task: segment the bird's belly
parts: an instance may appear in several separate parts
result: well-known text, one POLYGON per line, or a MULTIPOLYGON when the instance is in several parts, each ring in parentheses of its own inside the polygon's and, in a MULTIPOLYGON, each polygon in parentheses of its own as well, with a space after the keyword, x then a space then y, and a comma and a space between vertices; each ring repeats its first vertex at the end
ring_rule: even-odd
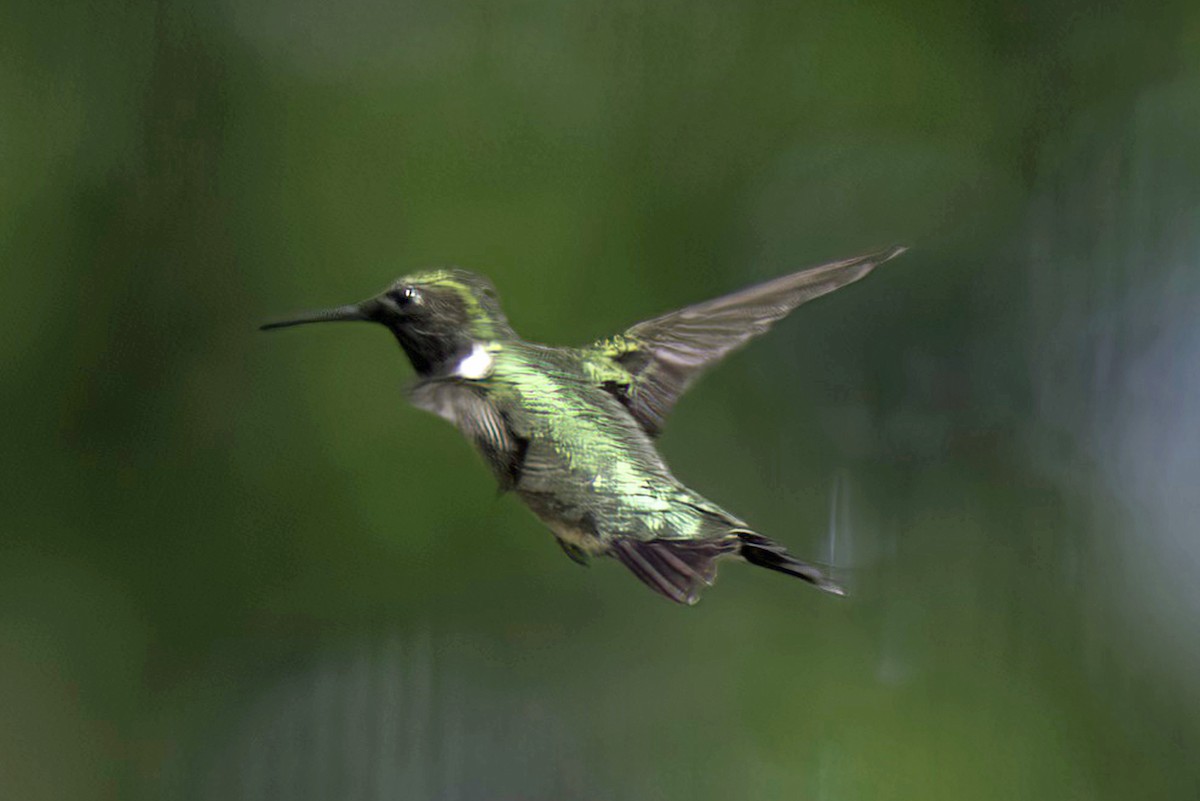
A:
POLYGON ((603 490, 588 482, 553 489, 547 488, 537 491, 518 485, 517 495, 555 535, 560 540, 592 554, 604 553, 616 536, 643 539, 675 535, 685 528, 693 516, 689 507, 678 502, 672 482, 665 481, 653 490, 647 487, 620 494, 603 490))
POLYGON ((592 554, 603 552, 607 548, 606 538, 600 530, 600 524, 603 514, 589 503, 587 497, 580 497, 576 493, 562 494, 542 492, 531 492, 518 488, 517 494, 525 504, 558 539, 592 554))
POLYGON ((560 540, 580 548, 589 553, 598 553, 604 550, 604 543, 595 533, 579 525, 561 520, 553 520, 541 517, 542 521, 554 534, 560 540))

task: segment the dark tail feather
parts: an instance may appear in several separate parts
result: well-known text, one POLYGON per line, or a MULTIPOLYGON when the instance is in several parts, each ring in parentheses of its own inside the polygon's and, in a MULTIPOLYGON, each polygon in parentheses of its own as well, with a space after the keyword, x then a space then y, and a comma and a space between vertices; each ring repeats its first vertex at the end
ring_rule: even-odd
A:
POLYGON ((846 595, 845 590, 817 568, 790 556, 783 546, 757 533, 748 531, 737 531, 736 534, 741 544, 737 553, 749 563, 802 579, 827 592, 838 595, 846 595))
POLYGON ((716 558, 731 551, 733 543, 722 540, 708 540, 704 541, 659 539, 646 541, 621 538, 614 541, 609 552, 630 570, 638 578, 657 592, 678 603, 691 605, 698 601, 701 590, 712 584, 716 574, 716 558))

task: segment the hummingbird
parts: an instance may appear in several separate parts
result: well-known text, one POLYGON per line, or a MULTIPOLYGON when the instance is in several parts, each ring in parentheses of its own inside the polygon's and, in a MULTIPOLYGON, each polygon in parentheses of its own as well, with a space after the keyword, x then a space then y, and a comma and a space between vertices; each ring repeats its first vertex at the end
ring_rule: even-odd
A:
POLYGON ((396 338, 419 378, 408 391, 411 403, 454 424, 479 451, 503 491, 513 491, 550 530, 567 556, 585 566, 592 557, 613 557, 649 587, 674 602, 691 605, 716 578, 718 561, 738 560, 801 579, 829 593, 844 595, 844 591, 826 572, 789 554, 787 549, 676 479, 655 444, 676 401, 706 369, 766 330, 798 306, 858 280, 906 249, 892 248, 807 269, 640 322, 621 333, 581 347, 555 347, 523 341, 509 324, 489 279, 459 268, 437 269, 401 277, 380 294, 363 301, 262 325, 264 330, 321 322, 360 321, 381 324, 396 338))

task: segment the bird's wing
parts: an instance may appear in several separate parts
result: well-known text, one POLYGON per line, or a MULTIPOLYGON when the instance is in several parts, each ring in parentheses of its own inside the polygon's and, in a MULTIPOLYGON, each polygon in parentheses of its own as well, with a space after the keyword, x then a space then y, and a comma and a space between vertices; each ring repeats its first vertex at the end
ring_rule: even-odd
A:
POLYGON ((904 247, 892 248, 804 270, 641 322, 620 335, 592 346, 613 369, 596 369, 595 381, 622 401, 647 432, 655 436, 661 429, 669 412, 682 393, 704 370, 752 338, 767 331, 771 325, 802 304, 862 278, 880 264, 904 252, 904 247))
POLYGON ((475 444, 493 471, 503 491, 513 489, 519 479, 528 441, 512 428, 509 420, 475 388, 464 382, 451 379, 434 379, 417 383, 410 391, 410 399, 413 405, 442 417, 455 425, 475 444))

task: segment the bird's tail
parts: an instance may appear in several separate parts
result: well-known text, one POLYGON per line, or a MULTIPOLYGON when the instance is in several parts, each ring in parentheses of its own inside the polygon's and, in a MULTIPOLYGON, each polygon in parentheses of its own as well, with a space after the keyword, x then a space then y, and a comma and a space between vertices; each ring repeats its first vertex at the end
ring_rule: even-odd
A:
POLYGON ((792 557, 783 546, 764 536, 748 530, 738 530, 734 532, 740 543, 737 553, 749 563, 802 579, 827 592, 838 595, 846 595, 845 590, 825 573, 816 567, 792 557))

